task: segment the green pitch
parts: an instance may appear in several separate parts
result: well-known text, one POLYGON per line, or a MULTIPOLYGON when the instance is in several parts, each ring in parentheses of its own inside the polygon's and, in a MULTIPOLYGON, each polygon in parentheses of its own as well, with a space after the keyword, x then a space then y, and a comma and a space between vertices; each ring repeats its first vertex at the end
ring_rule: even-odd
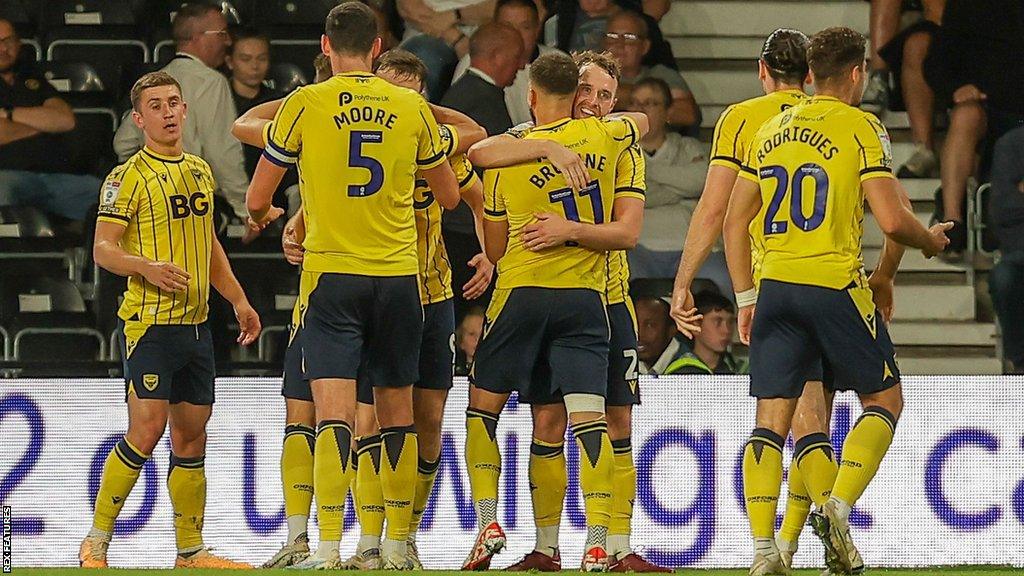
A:
MULTIPOLYGON (((895 576, 1004 576, 1019 575, 1022 571, 1018 568, 995 566, 968 566, 966 567, 940 567, 916 569, 872 569, 867 572, 873 575, 891 574, 895 576)), ((44 568, 24 569, 14 568, 13 574, 28 576, 156 576, 169 574, 164 570, 131 570, 123 569, 89 570, 70 568, 44 568)), ((250 574, 261 576, 294 576, 303 572, 288 570, 264 570, 242 571, 206 570, 175 570, 173 574, 193 576, 229 576, 233 574, 250 574)), ((747 570, 743 569, 723 570, 710 570, 684 569, 675 573, 687 576, 746 576, 747 570)), ((415 572, 402 572, 410 576, 465 576, 467 573, 452 571, 419 571, 415 572)), ((793 576, 819 576, 821 570, 796 570, 793 576)), ((513 576, 536 575, 529 572, 499 572, 513 576)), ((393 572, 362 572, 381 576, 393 576, 393 572)))

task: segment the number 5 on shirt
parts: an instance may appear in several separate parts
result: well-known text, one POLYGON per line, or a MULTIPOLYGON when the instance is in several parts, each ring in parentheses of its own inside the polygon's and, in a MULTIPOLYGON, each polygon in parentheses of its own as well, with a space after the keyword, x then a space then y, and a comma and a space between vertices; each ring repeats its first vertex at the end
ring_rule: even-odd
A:
POLYGON ((354 168, 363 168, 369 171, 370 175, 369 181, 363 185, 355 184, 348 185, 347 191, 348 197, 366 197, 377 193, 382 188, 384 181, 384 169, 382 164, 374 158, 366 155, 363 149, 363 144, 382 144, 382 131, 354 131, 350 133, 348 166, 354 168))

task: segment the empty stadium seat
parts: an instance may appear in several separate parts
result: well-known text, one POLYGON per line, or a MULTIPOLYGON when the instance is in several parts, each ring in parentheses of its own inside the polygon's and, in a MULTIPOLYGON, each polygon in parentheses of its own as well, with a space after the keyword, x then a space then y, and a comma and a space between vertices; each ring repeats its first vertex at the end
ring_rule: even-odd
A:
POLYGON ((261 0, 256 7, 256 25, 273 33, 282 31, 291 31, 295 37, 311 37, 322 33, 325 19, 331 8, 340 3, 340 0, 261 0))
POLYGON ((12 355, 11 346, 11 341, 8 332, 0 325, 0 339, 2 339, 2 349, 0 349, 0 352, 2 352, 2 359, 6 361, 11 359, 12 355))
POLYGON ((288 62, 280 62, 272 65, 269 70, 266 81, 272 89, 285 93, 289 93, 299 87, 309 83, 309 79, 302 68, 295 64, 288 62))
POLYGON ((24 62, 27 61, 29 62, 41 60, 43 51, 39 42, 33 38, 21 38, 21 50, 19 56, 19 60, 24 62))
POLYGON ((127 0, 49 0, 43 4, 40 22, 42 26, 51 29, 59 27, 92 28, 92 29, 122 27, 131 27, 136 25, 135 13, 132 4, 127 0))
POLYGON ((107 85, 112 79, 104 80, 94 65, 83 62, 41 62, 36 66, 40 72, 72 107, 89 107, 106 105, 113 101, 115 86, 107 85))
POLYGON ((75 130, 68 134, 69 146, 75 167, 80 172, 93 174, 103 177, 112 169, 116 161, 116 155, 113 149, 112 140, 118 126, 118 116, 111 108, 75 108, 76 126, 75 130))
POLYGON ((42 277, 31 276, 4 283, 3 291, 5 323, 12 336, 13 359, 19 361, 64 360, 102 360, 106 358, 107 347, 105 339, 92 325, 83 297, 74 284, 68 278, 42 277))

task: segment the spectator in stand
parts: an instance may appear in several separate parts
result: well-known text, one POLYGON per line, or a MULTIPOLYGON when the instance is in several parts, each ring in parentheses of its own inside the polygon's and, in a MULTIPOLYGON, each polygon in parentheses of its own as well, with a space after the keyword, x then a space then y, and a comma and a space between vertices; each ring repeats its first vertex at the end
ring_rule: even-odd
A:
POLYGON ((703 317, 700 331, 694 337, 692 350, 685 353, 665 370, 664 374, 729 375, 743 373, 744 367, 734 359, 729 349, 733 341, 736 324, 735 307, 729 299, 716 292, 704 291, 694 296, 694 305, 703 317))
MULTIPOLYGON (((483 127, 490 136, 503 133, 513 126, 506 104, 505 89, 511 85, 523 63, 523 46, 521 34, 507 23, 491 22, 478 28, 470 43, 470 65, 465 74, 452 85, 441 101, 441 105, 454 109, 467 115, 483 127)), ((443 212, 442 231, 452 266, 453 286, 463 286, 476 272, 467 263, 481 251, 475 232, 472 210, 462 201, 457 209, 443 212)), ((469 303, 463 298, 460 290, 455 291, 456 320, 463 316, 469 303)), ((481 299, 486 303, 490 297, 490 288, 481 299)))
POLYGON ((905 164, 896 171, 900 178, 930 178, 936 176, 938 164, 934 149, 934 119, 935 97, 924 76, 924 62, 933 38, 939 27, 945 0, 925 0, 910 8, 922 11, 922 17, 897 33, 900 22, 901 5, 905 7, 901 0, 873 0, 871 8, 871 47, 869 83, 861 107, 879 116, 886 110, 907 111, 915 151, 905 164), (890 93, 890 72, 893 89, 890 93))
POLYGON ((681 240, 685 236, 692 214, 703 188, 708 166, 705 148, 698 140, 669 131, 668 116, 672 97, 669 86, 661 78, 647 77, 633 86, 630 110, 647 114, 651 127, 640 143, 646 157, 646 201, 644 213, 644 224, 637 248, 628 253, 631 275, 635 278, 670 278, 675 274, 681 254, 681 240))
POLYGON ((1007 363, 1005 373, 1024 374, 1024 128, 1016 128, 1001 138, 995 146, 992 170, 990 209, 992 229, 999 241, 1000 258, 989 274, 989 288, 1002 333, 1004 357, 1007 363))
POLYGON ((641 16, 647 26, 647 35, 650 40, 649 48, 643 56, 642 65, 647 66, 662 65, 672 69, 678 69, 670 46, 663 36, 655 18, 646 14, 639 0, 565 0, 557 3, 557 14, 545 24, 545 34, 550 45, 553 39, 555 47, 567 52, 590 50, 601 52, 604 48, 604 36, 611 18, 625 10, 641 16))
POLYGON ((616 110, 632 110, 632 88, 643 79, 651 77, 660 78, 670 87, 672 99, 668 114, 668 123, 675 130, 694 133, 699 132, 701 112, 687 84, 678 71, 660 64, 650 65, 644 64, 644 58, 649 52, 652 45, 650 38, 648 25, 644 18, 632 11, 621 11, 608 20, 604 40, 604 47, 613 54, 623 67, 617 95, 616 110))
POLYGON ((405 34, 401 47, 419 56, 428 67, 427 90, 431 101, 438 102, 450 84, 456 67, 460 59, 471 51, 470 38, 479 26, 492 20, 496 0, 397 0, 397 11, 406 24, 405 34))
POLYGON ((479 341, 482 336, 485 317, 485 310, 477 305, 469 308, 460 322, 456 331, 456 375, 465 376, 469 374, 479 341))
POLYGON ((372 9, 377 19, 378 31, 382 42, 381 47, 381 54, 399 45, 404 32, 404 24, 397 11, 397 7, 394 0, 359 0, 364 4, 372 9))
POLYGON ((669 317, 671 296, 660 297, 645 295, 635 298, 635 309, 637 318, 639 373, 644 374, 664 375, 667 368, 682 357, 686 350, 678 338, 679 334, 673 320, 669 317))
MULTIPOLYGON (((231 43, 226 21, 219 8, 213 5, 201 3, 189 3, 182 6, 176 14, 172 23, 172 31, 177 47, 176 56, 162 69, 179 82, 188 110, 183 134, 185 151, 203 157, 210 165, 219 188, 218 193, 230 206, 236 217, 246 216, 245 195, 248 185, 241 143, 231 136, 232 123, 238 115, 228 81, 217 69, 224 63, 226 52, 231 43)), ((122 122, 114 138, 114 148, 122 162, 143 147, 142 132, 131 122, 122 122)))
POLYGON ((948 0, 940 27, 925 63, 926 78, 939 101, 951 103, 950 122, 941 154, 940 171, 942 183, 941 195, 937 195, 936 220, 954 222, 954 227, 946 232, 951 242, 947 250, 948 258, 958 258, 967 245, 964 203, 969 179, 978 164, 975 154, 979 144, 984 142, 980 175, 984 180, 992 143, 1024 121, 1024 27, 1024 6, 1018 2, 1009 3, 998 0, 948 0))
MULTIPOLYGON (((529 78, 529 64, 540 55, 558 50, 538 43, 541 27, 540 15, 534 0, 498 0, 495 10, 494 18, 496 22, 508 24, 517 30, 521 36, 524 48, 524 67, 518 71, 511 86, 505 89, 505 102, 512 124, 517 125, 532 119, 527 99, 529 78)), ((461 59, 455 73, 456 82, 463 76, 470 66, 470 56, 467 54, 461 59)))
POLYGON ((101 181, 95 176, 64 173, 73 162, 61 135, 74 129, 75 118, 71 108, 43 76, 17 63, 21 42, 11 22, 0 18, 0 205, 30 205, 71 220, 83 220, 91 206, 97 203, 101 181))

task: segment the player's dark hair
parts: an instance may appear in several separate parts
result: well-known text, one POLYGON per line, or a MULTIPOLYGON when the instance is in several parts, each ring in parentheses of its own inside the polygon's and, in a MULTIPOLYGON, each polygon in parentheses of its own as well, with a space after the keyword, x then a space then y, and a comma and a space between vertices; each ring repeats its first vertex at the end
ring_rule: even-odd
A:
POLYGON ((143 90, 163 86, 175 86, 180 94, 181 94, 181 87, 177 80, 167 73, 160 71, 145 74, 137 80, 131 89, 130 94, 130 98, 133 110, 140 113, 140 102, 143 90))
POLYGON ((832 81, 848 75, 852 68, 864 66, 865 56, 866 39, 864 35, 849 28, 841 27, 832 27, 821 31, 810 38, 807 50, 807 59, 810 70, 813 74, 816 84, 826 84, 832 81))
POLYGON ((648 77, 636 83, 633 87, 633 95, 638 90, 642 88, 647 88, 653 90, 661 96, 663 103, 666 107, 670 106, 673 100, 670 87, 663 79, 655 77, 648 77))
POLYGON ((806 35, 797 30, 781 28, 771 33, 766 39, 761 52, 760 58, 765 64, 772 78, 778 81, 790 84, 802 84, 808 73, 807 51, 809 40, 806 35))
POLYGON ((179 8, 172 21, 172 36, 177 43, 186 42, 192 40, 196 33, 195 26, 196 20, 200 19, 212 12, 221 12, 221 8, 211 3, 202 1, 196 2, 190 1, 179 8))
POLYGON ((495 20, 500 10, 507 7, 524 8, 530 11, 536 20, 539 20, 539 13, 536 3, 532 0, 498 0, 495 6, 494 13, 495 20))
POLYGON ((576 94, 579 78, 579 69, 575 61, 569 56, 562 53, 552 52, 540 56, 530 65, 529 78, 531 86, 547 94, 559 96, 570 96, 576 94))
POLYGON ((321 52, 314 59, 313 64, 315 71, 315 76, 314 83, 322 82, 332 77, 333 73, 329 57, 321 52))
POLYGON ((371 8, 360 2, 354 1, 346 1, 332 8, 325 21, 325 34, 329 40, 331 48, 335 53, 353 56, 364 56, 372 50, 374 42, 379 35, 376 16, 371 8))
POLYGON ((707 314, 720 310, 735 314, 735 308, 731 300, 730 300, 718 292, 709 290, 705 290, 694 295, 694 304, 699 314, 707 314))
POLYGON ((592 65, 596 66, 604 71, 618 82, 621 77, 621 67, 617 59, 608 52, 599 52, 592 50, 586 50, 578 52, 574 52, 572 56, 578 68, 582 70, 583 66, 592 65))
POLYGON ((247 40, 258 40, 264 42, 269 50, 270 42, 269 37, 261 31, 250 27, 243 27, 231 31, 232 44, 229 50, 232 55, 238 43, 247 40))
POLYGON ((381 69, 387 69, 395 72, 399 77, 412 78, 419 82, 422 86, 425 82, 427 74, 427 69, 425 63, 417 56, 411 52, 398 48, 394 48, 383 54, 375 61, 372 71, 376 72, 381 69))

